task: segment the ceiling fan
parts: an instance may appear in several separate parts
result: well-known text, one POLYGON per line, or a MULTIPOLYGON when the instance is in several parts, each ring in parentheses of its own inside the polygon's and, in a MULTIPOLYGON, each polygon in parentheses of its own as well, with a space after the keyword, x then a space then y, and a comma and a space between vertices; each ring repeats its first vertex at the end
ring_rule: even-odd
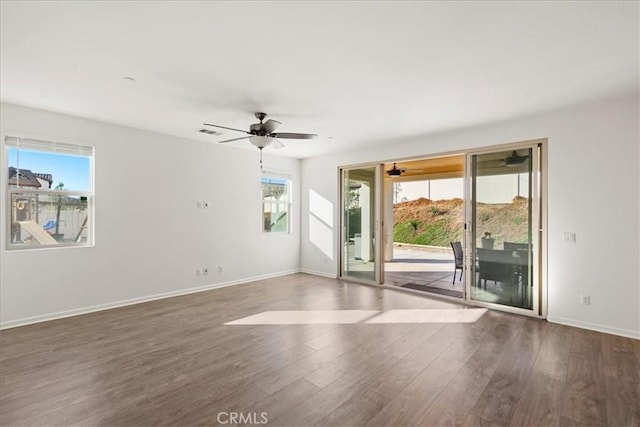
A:
POLYGON ((528 161, 529 157, 528 155, 522 156, 518 155, 517 151, 515 150, 514 150, 511 155, 505 158, 503 162, 504 162, 503 165, 509 167, 516 167, 522 165, 528 161))
POLYGON ((388 176, 391 177, 398 177, 402 176, 403 173, 408 172, 424 172, 424 170, 422 169, 412 169, 398 168, 396 163, 394 161, 393 166, 391 169, 385 171, 388 176))
POLYGON ((272 119, 263 122, 267 115, 265 112, 256 112, 255 117, 261 122, 251 124, 248 131, 214 124, 204 123, 204 125, 245 133, 247 136, 220 141, 220 143, 226 143, 245 139, 249 139, 249 142, 260 150, 272 144, 275 148, 281 148, 285 146, 277 139, 314 139, 319 136, 315 134, 297 133, 276 133, 275 131, 282 123, 272 119))
POLYGON ((405 173, 405 170, 397 168, 397 167, 396 163, 393 163, 393 167, 390 169, 386 171, 387 175, 391 177, 392 176, 401 176, 404 171, 405 173))
POLYGON ((479 164, 481 168, 493 168, 508 167, 513 168, 521 166, 525 164, 529 159, 529 155, 520 156, 516 150, 514 150, 510 155, 503 158, 499 158, 481 161, 479 164))

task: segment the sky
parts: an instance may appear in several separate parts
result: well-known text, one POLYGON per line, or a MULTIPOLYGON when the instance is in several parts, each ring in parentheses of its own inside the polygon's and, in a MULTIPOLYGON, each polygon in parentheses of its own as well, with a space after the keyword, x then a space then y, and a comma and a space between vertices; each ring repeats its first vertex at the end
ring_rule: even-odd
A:
POLYGON ((398 196, 398 201, 407 200, 414 200, 420 198, 428 198, 434 200, 439 200, 457 198, 463 198, 463 178, 453 178, 451 179, 444 179, 427 181, 401 182, 401 190, 398 196))
POLYGON ((261 178, 261 182, 267 184, 287 185, 286 184, 288 180, 283 178, 271 177, 264 176, 261 178))
POLYGON ((91 179, 90 161, 89 157, 20 149, 18 158, 18 149, 9 146, 8 151, 8 166, 23 169, 27 169, 34 173, 52 174, 53 178, 52 188, 56 187, 60 182, 64 183, 64 189, 71 191, 91 191, 91 179))
MULTIPOLYGON (((516 195, 528 197, 528 183, 529 175, 525 173, 519 174, 484 176, 477 177, 477 201, 484 203, 510 203, 516 195)), ((452 178, 450 179, 441 179, 428 181, 400 182, 401 190, 397 197, 397 201, 410 200, 414 200, 422 197, 434 200, 443 200, 464 197, 464 182, 463 178, 452 178)))

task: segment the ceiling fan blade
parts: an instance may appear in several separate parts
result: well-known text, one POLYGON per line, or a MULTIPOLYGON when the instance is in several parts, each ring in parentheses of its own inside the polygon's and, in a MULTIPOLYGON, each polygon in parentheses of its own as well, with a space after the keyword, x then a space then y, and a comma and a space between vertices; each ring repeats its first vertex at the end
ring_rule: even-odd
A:
POLYGON ((203 125, 215 127, 224 129, 236 131, 244 133, 250 133, 246 131, 234 128, 233 128, 217 125, 205 123, 203 125))
POLYGON ((274 148, 279 149, 284 148, 284 144, 280 141, 274 138, 271 138, 272 143, 271 144, 274 148))
POLYGON ((268 122, 263 123, 262 126, 262 130, 270 134, 274 132, 281 124, 282 123, 276 120, 270 119, 266 121, 268 122))
POLYGON ((226 143, 241 140, 248 139, 252 137, 250 136, 245 136, 247 137, 242 137, 230 139, 227 140, 219 141, 219 143, 226 143))
POLYGON ((480 161, 478 162, 478 166, 482 168, 494 167, 503 166, 505 165, 505 160, 503 159, 490 159, 492 160, 488 160, 480 161))
POLYGON ((277 138, 290 139, 314 139, 318 137, 319 136, 315 134, 293 133, 275 133, 270 136, 272 136, 277 138))

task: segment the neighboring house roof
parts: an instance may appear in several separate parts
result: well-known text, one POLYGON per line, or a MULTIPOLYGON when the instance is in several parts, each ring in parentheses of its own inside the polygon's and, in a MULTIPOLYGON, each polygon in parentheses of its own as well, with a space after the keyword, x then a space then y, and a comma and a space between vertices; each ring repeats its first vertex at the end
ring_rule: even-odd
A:
POLYGON ((9 167, 9 177, 8 186, 16 186, 25 187, 40 188, 41 184, 39 181, 37 176, 29 170, 25 169, 18 169, 14 167, 9 167))
POLYGON ((48 188, 51 188, 53 181, 53 179, 52 174, 37 173, 33 173, 34 176, 40 180, 43 180, 48 182, 48 188))

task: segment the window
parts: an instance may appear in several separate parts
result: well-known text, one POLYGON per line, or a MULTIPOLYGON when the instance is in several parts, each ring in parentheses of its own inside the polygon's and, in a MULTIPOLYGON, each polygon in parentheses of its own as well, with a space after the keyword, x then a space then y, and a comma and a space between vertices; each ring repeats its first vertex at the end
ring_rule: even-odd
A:
POLYGON ((263 175, 261 180, 262 196, 263 232, 290 232, 291 196, 290 198, 291 180, 286 175, 268 174, 263 175))
POLYGON ((7 156, 7 198, 8 218, 7 249, 66 246, 81 246, 93 244, 92 221, 92 178, 93 148, 84 146, 8 136, 4 139, 7 156))

